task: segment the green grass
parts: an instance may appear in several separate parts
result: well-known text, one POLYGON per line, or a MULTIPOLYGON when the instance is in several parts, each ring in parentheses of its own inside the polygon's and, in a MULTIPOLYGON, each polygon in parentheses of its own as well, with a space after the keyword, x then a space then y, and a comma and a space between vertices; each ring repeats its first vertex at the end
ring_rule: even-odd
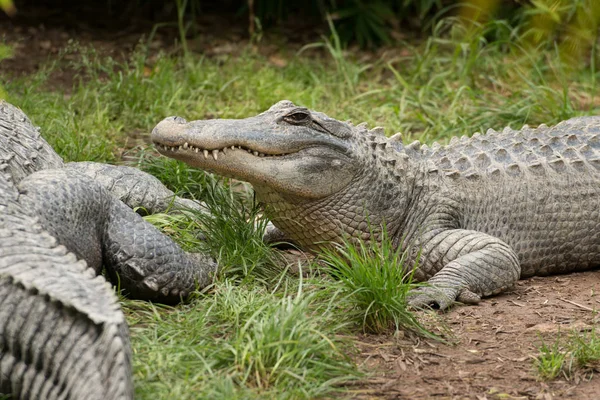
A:
POLYGON ((212 255, 219 261, 221 276, 236 277, 242 279, 257 278, 267 284, 275 279, 282 271, 282 261, 271 247, 263 242, 262 238, 268 221, 261 215, 259 207, 247 191, 237 192, 231 187, 224 187, 216 181, 207 186, 206 204, 210 213, 195 216, 205 229, 206 239, 200 249, 212 255))
POLYGON ((550 346, 543 341, 539 348, 539 352, 534 363, 540 377, 545 380, 550 380, 562 375, 568 379, 573 378, 576 374, 581 373, 585 375, 590 375, 600 370, 600 338, 594 326, 589 332, 573 332, 565 339, 558 337, 550 346))
POLYGON ((131 328, 137 385, 136 394, 141 398, 171 398, 186 399, 209 398, 314 398, 334 390, 338 384, 361 376, 347 354, 351 347, 347 340, 337 334, 344 331, 346 325, 337 318, 334 305, 315 301, 316 292, 304 293, 301 284, 292 295, 284 292, 268 292, 264 286, 249 284, 240 286, 225 278, 208 293, 200 296, 189 304, 173 308, 157 306, 149 303, 126 300, 124 305, 131 328))
POLYGON ((255 202, 249 185, 238 182, 230 185, 228 180, 222 180, 169 158, 142 158, 138 166, 156 176, 177 194, 202 201, 205 205, 205 212, 195 212, 174 215, 158 214, 147 216, 146 219, 165 230, 175 232, 175 238, 188 250, 194 249, 212 255, 219 263, 219 275, 223 277, 243 279, 260 279, 265 283, 276 280, 283 270, 281 259, 273 248, 263 242, 262 238, 268 221, 262 216, 260 208, 255 202))
POLYGON ((412 280, 414 268, 419 265, 409 266, 406 262, 406 254, 400 249, 395 249, 390 239, 384 234, 380 243, 373 239, 369 241, 360 240, 356 243, 345 238, 342 243, 324 251, 322 258, 327 267, 327 271, 342 284, 347 300, 351 307, 348 313, 349 317, 357 321, 364 331, 371 333, 383 333, 388 331, 392 328, 413 331, 420 335, 432 338, 437 338, 423 326, 408 308, 407 298, 409 291, 417 286, 412 280))
POLYGON ((578 367, 591 370, 600 368, 600 337, 594 327, 590 332, 574 336, 571 341, 572 353, 574 359, 578 367))
POLYGON ((70 61, 82 77, 67 97, 57 92, 40 95, 52 68, 27 79, 8 82, 6 88, 10 100, 20 105, 34 121, 43 126, 46 137, 68 160, 116 160, 125 135, 131 132, 149 132, 158 121, 168 115, 180 115, 190 119, 214 117, 237 118, 261 112, 277 101, 286 98, 338 118, 385 126, 389 135, 401 130, 410 139, 417 137, 423 141, 445 140, 454 135, 468 134, 491 127, 500 129, 508 124, 518 128, 523 124, 554 123, 571 116, 598 113, 600 101, 597 94, 597 51, 575 64, 564 64, 558 53, 541 45, 535 50, 507 40, 518 34, 507 28, 506 40, 487 43, 485 25, 476 31, 467 31, 445 21, 439 24, 431 37, 420 43, 405 43, 381 58, 370 57, 361 62, 343 50, 335 39, 323 42, 317 49, 305 49, 298 57, 282 48, 282 57, 290 61, 285 68, 275 67, 265 58, 248 50, 237 57, 218 60, 200 57, 182 59, 161 55, 148 56, 144 49, 139 49, 125 63, 99 56, 92 50, 74 46, 65 52, 81 54, 78 61, 70 61))
MULTIPOLYGON (((402 263, 402 255, 385 246, 367 251, 364 246, 344 248, 351 265, 329 256, 335 278, 289 274, 277 252, 261 243, 264 222, 247 187, 214 177, 158 155, 147 145, 130 146, 130 134, 149 133, 156 123, 168 115, 180 115, 188 119, 243 117, 256 114, 285 98, 339 119, 385 126, 389 135, 401 130, 406 138, 431 142, 490 128, 556 122, 573 116, 600 114, 598 55, 596 51, 574 64, 566 64, 552 47, 525 48, 511 39, 519 33, 512 26, 479 26, 467 31, 447 21, 439 24, 430 38, 417 42, 407 42, 381 55, 347 53, 335 37, 305 48, 300 54, 281 48, 278 55, 287 61, 285 68, 270 64, 269 59, 249 49, 238 56, 214 58, 195 56, 180 58, 139 49, 124 61, 115 61, 77 44, 63 51, 68 57, 51 61, 36 75, 1 82, 11 102, 23 108, 59 153, 67 160, 119 161, 124 154, 138 166, 154 174, 177 193, 206 202, 213 216, 157 215, 147 217, 188 250, 207 251, 220 261, 222 268, 213 286, 184 306, 166 307, 129 300, 122 301, 131 329, 137 398, 217 398, 230 399, 344 397, 344 382, 359 378, 361 372, 350 357, 354 350, 347 338, 366 330, 407 329, 426 334, 411 314, 405 314, 406 272, 389 262, 402 263), (79 75, 74 86, 61 91, 47 90, 54 68, 74 68, 79 75), (486 39, 491 28, 504 34, 492 43, 486 39)), ((591 347, 580 346, 581 364, 593 365, 597 353, 596 336, 581 339, 591 347)))
POLYGON ((535 360, 535 365, 539 375, 542 379, 549 380, 556 378, 562 371, 564 366, 567 354, 560 346, 560 342, 558 339, 550 345, 543 343, 539 348, 539 353, 535 360))

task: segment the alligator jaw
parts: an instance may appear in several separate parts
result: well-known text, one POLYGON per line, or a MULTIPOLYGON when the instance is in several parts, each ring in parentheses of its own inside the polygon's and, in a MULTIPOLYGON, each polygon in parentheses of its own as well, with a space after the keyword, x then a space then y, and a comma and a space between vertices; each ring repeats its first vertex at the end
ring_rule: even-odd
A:
POLYGON ((159 123, 152 132, 152 139, 157 149, 161 154, 184 161, 192 166, 252 183, 256 187, 268 187, 277 191, 303 197, 318 198, 329 195, 351 179, 355 168, 348 153, 348 148, 342 141, 322 135, 280 125, 275 122, 267 123, 259 116, 242 120, 211 120, 186 122, 183 118, 169 117, 159 123))
POLYGON ((205 161, 211 158, 215 161, 223 160, 229 153, 230 157, 235 152, 247 153, 254 157, 280 157, 289 155, 294 153, 267 154, 237 145, 228 146, 217 149, 207 149, 196 146, 187 142, 179 145, 164 145, 159 142, 154 142, 155 147, 160 153, 168 156, 177 158, 177 153, 184 153, 189 152, 191 157, 199 157, 204 156, 205 161), (192 153, 196 153, 199 156, 194 156, 192 153))
POLYGON ((264 124, 259 121, 250 121, 256 118, 251 118, 244 120, 212 120, 188 122, 180 117, 168 117, 159 123, 152 131, 152 139, 159 152, 173 157, 172 152, 190 151, 202 155, 207 159, 211 156, 217 160, 219 156, 226 155, 228 150, 242 150, 256 157, 275 156, 282 156, 294 153, 324 141, 310 136, 295 135, 294 139, 285 134, 274 134, 270 132, 265 132, 264 124))

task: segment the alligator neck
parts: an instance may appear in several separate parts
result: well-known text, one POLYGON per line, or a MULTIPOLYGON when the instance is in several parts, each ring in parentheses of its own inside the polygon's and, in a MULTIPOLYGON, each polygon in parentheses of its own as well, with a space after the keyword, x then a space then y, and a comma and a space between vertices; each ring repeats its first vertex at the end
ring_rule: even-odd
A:
POLYGON ((370 173, 357 177, 343 190, 325 198, 313 200, 298 198, 275 192, 266 187, 255 187, 258 201, 263 205, 267 217, 294 242, 306 249, 315 250, 332 241, 339 242, 342 237, 381 241, 384 226, 389 236, 397 245, 407 222, 407 216, 411 215, 408 209, 415 203, 413 197, 422 192, 415 187, 415 173, 402 176, 380 168, 373 168, 370 173))

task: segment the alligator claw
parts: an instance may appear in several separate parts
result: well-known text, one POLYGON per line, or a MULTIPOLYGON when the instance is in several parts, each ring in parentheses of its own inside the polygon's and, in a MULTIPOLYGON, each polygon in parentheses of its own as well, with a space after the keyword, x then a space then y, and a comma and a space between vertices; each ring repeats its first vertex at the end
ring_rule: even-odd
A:
POLYGON ((472 304, 478 304, 481 299, 481 296, 465 288, 461 289, 451 288, 442 288, 434 286, 427 286, 413 290, 408 296, 408 302, 409 306, 416 309, 429 308, 434 308, 442 310, 446 310, 455 303, 472 304))
POLYGON ((481 301, 481 296, 467 289, 463 289, 459 294, 457 297, 457 301, 464 304, 477 304, 481 301))
POLYGON ((432 308, 436 308, 444 311, 454 304, 454 300, 456 299, 456 294, 448 293, 453 291, 445 289, 447 290, 432 286, 423 287, 413 290, 408 296, 408 303, 410 307, 415 309, 432 308))
POLYGON ((266 226, 265 231, 263 235, 263 242, 270 245, 275 245, 279 247, 293 246, 293 242, 288 236, 288 235, 275 226, 271 221, 266 226))

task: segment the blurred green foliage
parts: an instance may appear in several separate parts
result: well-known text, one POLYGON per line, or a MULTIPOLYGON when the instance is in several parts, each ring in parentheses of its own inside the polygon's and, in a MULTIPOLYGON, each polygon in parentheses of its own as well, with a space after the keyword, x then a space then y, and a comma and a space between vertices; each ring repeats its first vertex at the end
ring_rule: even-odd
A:
MULTIPOLYGON (((88 5, 86 9, 104 9, 115 20, 132 21, 132 13, 138 13, 144 18, 156 19, 157 27, 178 24, 182 47, 186 48, 186 38, 202 31, 199 26, 202 15, 216 13, 246 21, 252 40, 259 40, 263 31, 292 24, 295 30, 313 30, 318 24, 327 29, 327 21, 332 20, 336 33, 344 45, 355 43, 364 48, 374 48, 378 46, 392 44, 408 37, 432 34, 440 20, 449 17, 457 17, 476 26, 491 21, 504 22, 497 25, 497 30, 488 30, 486 36, 492 40, 502 39, 507 33, 505 26, 511 26, 509 34, 511 41, 517 37, 525 44, 536 46, 543 42, 548 43, 553 47, 556 42, 567 58, 577 58, 590 49, 597 39, 600 20, 600 0, 359 0, 128 0, 119 5, 112 1, 96 1, 94 8, 88 5)), ((57 9, 72 9, 74 0, 50 1, 46 7, 57 9)), ((0 8, 11 16, 16 12, 14 0, 0 0, 0 8)), ((31 0, 18 0, 17 5, 22 9, 29 9, 35 2, 31 0)))
MULTIPOLYGON (((511 34, 514 40, 518 40, 524 48, 536 48, 540 46, 546 46, 552 49, 557 48, 564 61, 571 62, 582 59, 588 51, 596 51, 599 37, 600 17, 600 1, 594 0, 530 0, 514 11, 510 17, 514 30, 511 34)), ((502 9, 507 1, 495 0, 470 0, 463 2, 460 13, 463 20, 472 24, 481 24, 497 18, 502 14, 502 9)))
MULTIPOLYGON (((454 16, 477 25, 491 20, 504 21, 517 30, 519 39, 536 46, 542 41, 559 44, 566 57, 578 57, 597 41, 600 18, 600 1, 596 0, 465 0, 459 1, 437 0, 230 0, 221 5, 220 11, 229 10, 238 14, 249 14, 249 30, 254 34, 254 26, 269 28, 275 25, 285 25, 293 17, 301 16, 308 21, 323 22, 330 18, 334 23, 335 29, 344 44, 356 43, 362 47, 376 47, 383 44, 390 44, 408 31, 431 32, 442 17, 454 16)), ((184 0, 186 17, 191 20, 212 3, 205 0, 184 0)), ((506 31, 499 26, 497 32, 488 32, 495 40, 506 31)), ((181 11, 182 0, 176 0, 179 15, 181 11)))
POLYGON ((2 9, 7 15, 11 16, 15 14, 16 13, 16 9, 12 0, 0 0, 0 9, 2 9))
MULTIPOLYGON (((7 15, 12 16, 16 13, 16 9, 12 0, 0 0, 0 9, 4 11, 7 15)), ((0 62, 4 59, 12 57, 13 51, 12 47, 9 46, 2 43, 0 43, 0 62)), ((5 99, 7 94, 2 84, 0 84, 0 100, 5 99)))
MULTIPOLYGON (((13 48, 5 44, 0 43, 0 62, 4 59, 12 57, 13 52, 13 48)), ((2 84, 0 82, 0 100, 6 98, 6 92, 2 84)))

